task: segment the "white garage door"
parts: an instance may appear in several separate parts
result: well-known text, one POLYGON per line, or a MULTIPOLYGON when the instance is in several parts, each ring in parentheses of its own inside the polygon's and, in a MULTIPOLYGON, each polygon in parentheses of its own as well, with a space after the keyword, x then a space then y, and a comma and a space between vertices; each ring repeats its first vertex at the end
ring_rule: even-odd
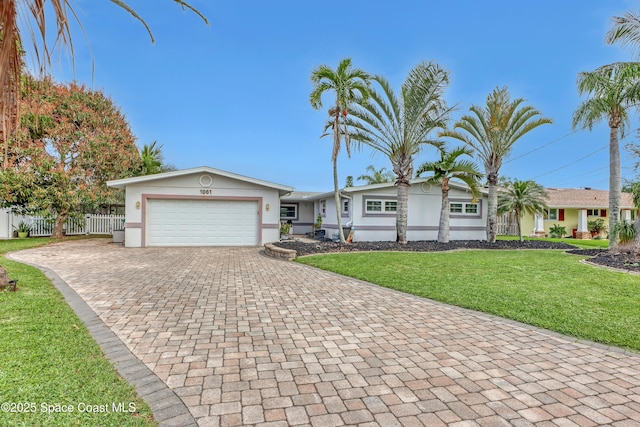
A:
POLYGON ((146 246, 246 246, 258 245, 258 206, 256 201, 195 200, 173 199, 147 199, 146 228, 146 246))

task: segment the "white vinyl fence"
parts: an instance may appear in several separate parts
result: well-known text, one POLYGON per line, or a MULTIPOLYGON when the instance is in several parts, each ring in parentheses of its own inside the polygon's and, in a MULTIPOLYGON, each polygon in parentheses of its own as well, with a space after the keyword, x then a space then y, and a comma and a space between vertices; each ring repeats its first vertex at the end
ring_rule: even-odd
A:
MULTIPOLYGON (((91 234, 102 235, 109 235, 113 234, 113 230, 120 230, 124 229, 124 223, 125 219, 124 215, 96 215, 92 214, 79 218, 70 218, 65 222, 64 230, 67 235, 87 235, 91 234)), ((17 228, 20 222, 25 222, 32 227, 29 235, 33 237, 51 236, 53 229, 53 220, 49 218, 33 216, 19 216, 5 210, 0 212, 0 238, 12 238, 14 229, 17 228)))

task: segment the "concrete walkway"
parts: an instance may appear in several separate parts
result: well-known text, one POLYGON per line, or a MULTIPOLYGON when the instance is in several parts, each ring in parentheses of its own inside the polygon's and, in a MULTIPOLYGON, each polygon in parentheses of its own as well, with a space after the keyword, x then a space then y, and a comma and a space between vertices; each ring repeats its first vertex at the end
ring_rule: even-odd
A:
MULTIPOLYGON (((134 373, 143 363, 149 371, 139 371, 142 384, 126 376, 150 404, 162 425, 188 425, 191 419, 201 426, 255 425, 260 426, 312 425, 409 426, 640 426, 640 355, 577 341, 523 325, 410 296, 298 264, 263 257, 259 248, 162 248, 128 249, 99 240, 69 242, 12 254, 14 259, 50 268, 79 295, 134 356, 124 366, 134 373), (180 412, 182 402, 189 412, 180 412)), ((121 342, 105 335, 96 337, 108 349, 121 342)), ((126 359, 126 348, 118 357, 126 359)))

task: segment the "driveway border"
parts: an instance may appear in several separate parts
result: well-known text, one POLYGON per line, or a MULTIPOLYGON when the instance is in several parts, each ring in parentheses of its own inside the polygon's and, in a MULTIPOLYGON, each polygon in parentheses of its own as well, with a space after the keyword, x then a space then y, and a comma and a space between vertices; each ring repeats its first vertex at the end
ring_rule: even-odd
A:
POLYGON ((135 387, 136 392, 151 407, 154 418, 162 427, 197 427, 197 423, 184 403, 176 393, 171 389, 139 359, 128 348, 104 323, 99 317, 79 295, 59 276, 49 268, 14 259, 11 254, 6 254, 6 257, 17 262, 29 265, 42 271, 62 294, 69 305, 87 328, 92 337, 97 343, 118 374, 135 387))

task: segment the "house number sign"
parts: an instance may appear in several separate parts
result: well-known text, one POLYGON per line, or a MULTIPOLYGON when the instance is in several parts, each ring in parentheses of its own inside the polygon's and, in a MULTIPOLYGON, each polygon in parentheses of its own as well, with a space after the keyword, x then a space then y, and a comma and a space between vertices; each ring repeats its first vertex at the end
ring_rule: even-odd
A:
POLYGON ((199 178, 199 183, 202 188, 200 190, 200 194, 205 195, 211 195, 213 192, 211 188, 209 187, 211 186, 213 182, 213 178, 209 175, 204 174, 206 175, 201 175, 199 178))

